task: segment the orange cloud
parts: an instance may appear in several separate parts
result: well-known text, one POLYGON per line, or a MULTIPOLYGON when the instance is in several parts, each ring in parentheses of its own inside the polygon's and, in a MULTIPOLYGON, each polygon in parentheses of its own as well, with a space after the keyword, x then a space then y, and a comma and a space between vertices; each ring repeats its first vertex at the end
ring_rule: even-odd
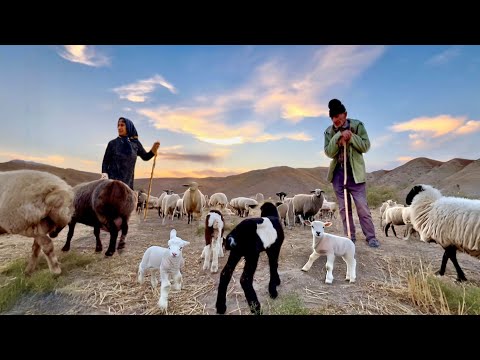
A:
POLYGON ((456 136, 468 135, 474 132, 480 131, 480 121, 473 120, 469 120, 465 117, 455 117, 448 115, 440 115, 435 117, 420 117, 401 123, 391 126, 390 129, 396 132, 410 132, 409 137, 411 140, 411 145, 416 149, 429 147, 436 138, 438 143, 438 141, 444 141, 456 136))
POLYGON ((283 134, 272 134, 264 133, 264 124, 260 122, 245 122, 235 125, 229 125, 217 119, 222 115, 221 109, 217 108, 179 108, 173 109, 166 107, 161 107, 156 109, 140 109, 139 113, 151 119, 155 127, 159 129, 165 129, 176 132, 189 134, 201 141, 218 145, 231 145, 254 142, 259 142, 274 141, 286 138, 294 140, 308 141, 312 139, 303 133, 283 134))
POLYGON ((405 163, 414 159, 414 157, 408 156, 400 156, 399 158, 398 156, 396 160, 401 162, 404 163, 405 163))
POLYGON ((434 138, 443 136, 450 133, 463 125, 466 119, 465 117, 460 117, 456 118, 449 115, 440 115, 436 117, 420 117, 398 124, 396 124, 390 127, 394 132, 400 132, 411 131, 415 133, 423 133, 434 138))
POLYGON ((465 135, 478 131, 480 131, 480 121, 479 121, 472 120, 468 121, 463 125, 454 131, 455 134, 461 135, 465 135))
POLYGON ((81 45, 65 45, 58 53, 61 57, 69 61, 95 67, 105 66, 110 64, 110 59, 107 57, 97 52, 93 46, 81 45))

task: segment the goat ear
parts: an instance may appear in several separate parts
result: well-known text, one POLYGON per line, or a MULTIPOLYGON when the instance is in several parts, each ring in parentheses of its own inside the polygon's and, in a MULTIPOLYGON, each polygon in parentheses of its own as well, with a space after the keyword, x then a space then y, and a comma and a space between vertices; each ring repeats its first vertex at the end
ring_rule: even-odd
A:
POLYGON ((329 222, 329 221, 324 224, 325 227, 329 227, 332 226, 332 222, 329 222))

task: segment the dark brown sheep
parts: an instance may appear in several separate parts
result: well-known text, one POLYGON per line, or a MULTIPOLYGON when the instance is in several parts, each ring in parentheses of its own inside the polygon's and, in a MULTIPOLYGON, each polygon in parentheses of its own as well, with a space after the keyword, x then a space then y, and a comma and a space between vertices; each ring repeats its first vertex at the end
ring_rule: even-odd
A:
POLYGON ((129 219, 137 204, 137 195, 125 184, 118 180, 102 179, 76 185, 73 189, 75 194, 74 201, 74 213, 69 224, 69 230, 65 244, 61 251, 69 251, 70 247, 70 242, 73 236, 75 226, 77 222, 94 227, 94 233, 96 240, 96 252, 102 251, 102 244, 100 240, 100 229, 110 232, 110 243, 105 255, 112 256, 116 248, 116 242, 120 228, 122 232, 117 249, 123 249, 125 245, 125 238, 128 232, 128 225, 129 219))

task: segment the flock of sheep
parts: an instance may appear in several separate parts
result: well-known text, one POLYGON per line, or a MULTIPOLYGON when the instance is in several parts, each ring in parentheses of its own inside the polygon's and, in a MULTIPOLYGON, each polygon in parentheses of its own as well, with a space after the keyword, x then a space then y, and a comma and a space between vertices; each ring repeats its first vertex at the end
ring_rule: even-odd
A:
MULTIPOLYGON (((313 240, 312 253, 302 270, 307 272, 318 256, 327 255, 325 283, 332 283, 334 257, 341 256, 348 266, 345 279, 353 283, 356 279, 355 244, 347 238, 326 233, 325 228, 330 226, 331 222, 320 221, 319 217, 332 219, 338 211, 338 205, 325 199, 324 191, 320 189, 311 190, 311 194, 298 194, 288 199, 285 192, 276 193, 280 201, 265 200, 262 194, 257 194, 255 198, 239 197, 230 200, 222 193, 216 193, 207 198, 200 190, 198 183, 193 182, 184 185, 187 189, 182 196, 166 189, 158 198, 151 197, 151 206, 157 208, 163 224, 167 221, 173 222, 175 217, 187 217, 188 224, 201 218, 203 209, 210 208, 205 220, 205 246, 201 256, 204 260, 203 269, 216 273, 218 269, 218 257, 224 256, 224 250, 230 250, 229 257, 220 275, 217 303, 217 313, 225 313, 225 290, 234 268, 242 256, 246 259, 246 265, 240 281, 252 313, 260 313, 260 306, 252 284, 260 251, 266 251, 269 257, 270 271, 269 293, 272 298, 277 296, 276 288, 280 283, 278 272, 278 254, 284 238, 283 228, 294 226, 297 218, 304 226, 310 226, 313 240), (228 234, 224 234, 224 224, 223 214, 234 214, 245 218, 228 234), (260 217, 249 217, 249 211, 262 203, 260 217)), ((110 241, 105 255, 110 256, 124 247, 131 215, 135 209, 139 212, 148 206, 146 194, 133 191, 121 181, 104 179, 84 183, 72 187, 55 175, 45 172, 30 170, 0 172, 0 233, 18 234, 33 238, 32 254, 25 271, 29 275, 35 268, 40 250, 44 253, 51 272, 57 274, 62 273, 50 239, 57 236, 64 227, 69 226, 67 240, 62 250, 68 252, 76 223, 81 223, 92 227, 96 240, 96 251, 103 251, 99 235, 101 229, 110 232, 110 241), (117 245, 117 238, 121 231, 121 235, 117 245)), ((396 237, 394 225, 407 225, 405 239, 417 231, 422 241, 439 243, 445 250, 439 273, 444 274, 448 258, 455 265, 458 281, 467 280, 456 258, 457 249, 480 258, 480 200, 475 200, 443 196, 440 191, 429 185, 417 185, 412 188, 406 199, 407 206, 399 205, 390 200, 386 201, 380 209, 381 225, 387 237, 390 226, 396 237)), ((182 286, 181 270, 184 264, 182 250, 189 242, 179 238, 174 228, 169 235, 168 248, 153 246, 146 250, 138 269, 138 281, 143 282, 146 269, 160 270, 161 293, 158 306, 165 310, 168 305, 168 294, 172 280, 174 289, 180 290, 182 286)), ((158 284, 157 275, 152 275, 151 282, 154 287, 158 284)))

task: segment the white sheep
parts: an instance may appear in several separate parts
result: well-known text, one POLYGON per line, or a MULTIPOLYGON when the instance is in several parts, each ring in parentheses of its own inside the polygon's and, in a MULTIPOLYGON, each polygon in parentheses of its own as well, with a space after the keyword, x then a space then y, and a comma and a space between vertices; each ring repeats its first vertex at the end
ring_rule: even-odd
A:
POLYGON ((144 274, 146 269, 151 269, 151 281, 152 287, 156 287, 158 283, 157 277, 153 272, 154 269, 160 271, 160 277, 161 287, 158 305, 161 310, 166 310, 168 305, 168 297, 171 285, 170 278, 172 278, 173 286, 173 290, 179 291, 182 287, 182 276, 181 271, 184 266, 184 260, 182 252, 183 247, 191 243, 178 237, 175 228, 170 231, 170 238, 168 242, 168 249, 163 247, 155 246, 149 247, 145 252, 139 265, 138 274, 138 281, 141 285, 144 281, 144 274))
POLYGON ((212 207, 217 207, 221 209, 225 209, 226 208, 228 204, 228 200, 226 195, 223 193, 215 193, 211 195, 209 199, 209 206, 212 207))
POLYGON ((201 191, 199 190, 199 186, 197 182, 191 182, 187 184, 182 185, 189 188, 184 192, 183 197, 183 201, 184 211, 187 215, 187 223, 193 222, 194 219, 197 220, 201 217, 201 212, 206 203, 205 198, 201 191))
POLYGON ((315 260, 324 254, 327 256, 326 269, 327 270, 325 283, 330 284, 333 282, 333 269, 335 256, 341 256, 347 265, 346 280, 353 284, 356 280, 356 271, 355 248, 355 244, 348 238, 331 234, 325 233, 324 228, 333 225, 329 222, 315 221, 311 222, 307 220, 305 222, 306 226, 311 226, 311 230, 313 237, 313 251, 309 258, 308 262, 303 266, 302 271, 308 271, 311 267, 315 260))
POLYGON ((457 281, 463 281, 467 280, 464 273, 458 263, 456 256, 457 249, 477 258, 480 258, 480 200, 476 200, 463 198, 442 196, 440 191, 429 185, 415 185, 406 196, 406 204, 410 206, 410 216, 411 222, 415 230, 419 232, 421 241, 435 242, 442 246, 445 250, 440 269, 437 274, 444 275, 449 258, 454 265, 457 272, 457 281))
POLYGON ((50 271, 55 274, 61 274, 61 269, 54 251, 54 246, 50 237, 54 238, 70 222, 74 209, 73 204, 74 194, 71 186, 57 176, 50 173, 33 170, 17 170, 15 171, 0 172, 0 233, 16 234, 34 238, 31 257, 25 271, 27 275, 31 274, 35 269, 39 254, 41 249, 45 255, 50 271))

